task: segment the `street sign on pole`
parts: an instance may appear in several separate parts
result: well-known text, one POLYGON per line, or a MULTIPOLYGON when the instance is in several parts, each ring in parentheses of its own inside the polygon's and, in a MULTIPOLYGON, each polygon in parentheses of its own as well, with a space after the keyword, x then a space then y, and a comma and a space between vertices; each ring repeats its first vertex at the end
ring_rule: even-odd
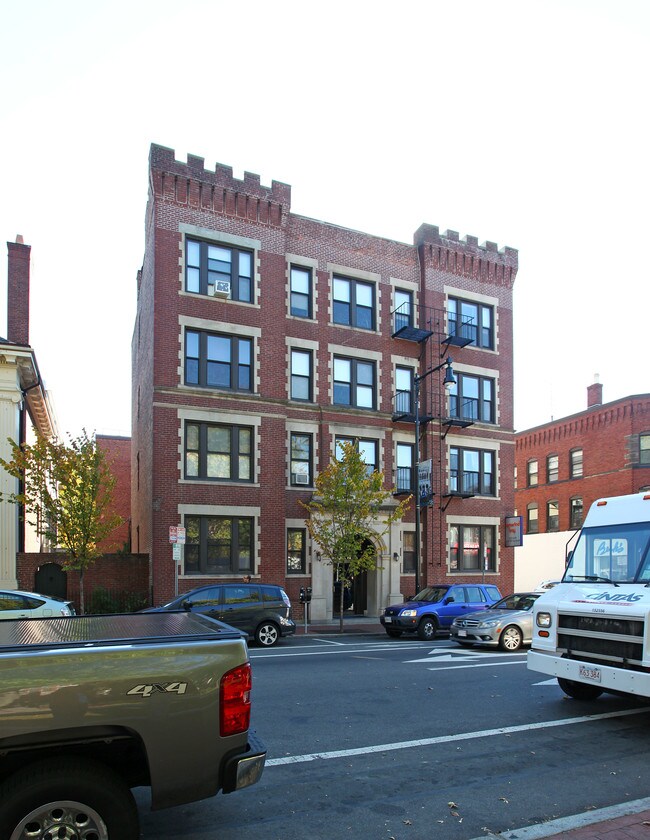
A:
POLYGON ((169 526, 169 542, 173 544, 177 542, 177 526, 169 526))
POLYGON ((179 525, 176 528, 177 539, 176 540, 178 544, 185 544, 186 540, 186 530, 184 526, 179 525))

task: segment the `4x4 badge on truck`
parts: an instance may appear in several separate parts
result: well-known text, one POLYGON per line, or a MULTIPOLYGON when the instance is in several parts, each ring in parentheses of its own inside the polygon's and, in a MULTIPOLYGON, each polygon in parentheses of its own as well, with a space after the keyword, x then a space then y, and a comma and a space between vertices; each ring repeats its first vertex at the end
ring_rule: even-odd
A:
POLYGON ((187 683, 181 682, 171 682, 160 684, 147 684, 137 685, 128 691, 126 695, 138 695, 145 698, 149 697, 154 693, 175 693, 180 695, 185 693, 187 688, 187 683))

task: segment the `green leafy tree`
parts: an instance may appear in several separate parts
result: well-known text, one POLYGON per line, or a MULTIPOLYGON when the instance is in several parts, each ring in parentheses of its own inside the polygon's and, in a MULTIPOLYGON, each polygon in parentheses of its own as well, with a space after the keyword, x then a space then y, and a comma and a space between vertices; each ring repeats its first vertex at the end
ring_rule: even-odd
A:
POLYGON ((39 436, 35 443, 19 445, 9 438, 12 449, 12 461, 0 460, 0 464, 8 473, 19 481, 19 492, 3 496, 4 501, 24 506, 26 519, 38 532, 66 551, 63 569, 78 571, 80 580, 80 612, 84 614, 84 599, 83 576, 85 571, 101 554, 98 545, 124 520, 110 511, 115 481, 103 451, 98 448, 94 435, 89 437, 84 429, 78 437, 69 436, 69 444, 39 436))
POLYGON ((309 503, 301 503, 310 515, 305 523, 313 540, 320 546, 323 561, 333 566, 334 579, 340 581, 340 631, 343 632, 344 590, 362 571, 378 568, 374 543, 381 540, 394 522, 402 518, 408 507, 411 496, 391 508, 385 505, 387 499, 392 497, 392 491, 384 489, 384 474, 378 471, 368 474, 367 468, 356 446, 348 441, 341 444, 342 457, 332 461, 326 470, 320 473, 316 479, 314 496, 309 503))

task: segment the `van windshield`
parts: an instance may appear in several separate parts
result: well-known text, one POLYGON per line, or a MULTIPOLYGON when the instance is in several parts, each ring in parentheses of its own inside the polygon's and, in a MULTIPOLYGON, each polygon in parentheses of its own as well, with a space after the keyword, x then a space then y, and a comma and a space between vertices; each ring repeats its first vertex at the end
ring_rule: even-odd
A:
POLYGON ((563 580, 565 582, 587 580, 591 582, 642 583, 650 583, 650 523, 640 523, 602 526, 583 529, 567 566, 563 580))
POLYGON ((438 603, 444 598, 448 591, 448 587, 444 587, 427 587, 414 596, 412 600, 415 601, 421 601, 434 603, 438 603))

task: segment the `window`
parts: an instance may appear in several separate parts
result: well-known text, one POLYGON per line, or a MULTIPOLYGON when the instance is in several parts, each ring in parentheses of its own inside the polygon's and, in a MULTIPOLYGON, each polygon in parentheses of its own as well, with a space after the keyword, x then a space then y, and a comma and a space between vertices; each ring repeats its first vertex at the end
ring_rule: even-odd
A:
POLYGON ((185 477, 192 479, 203 479, 252 481, 252 449, 253 429, 248 427, 187 422, 185 428, 185 477))
POLYGON ((570 451, 570 478, 579 478, 583 476, 583 449, 575 449, 570 451))
POLYGON ((186 329, 185 346, 185 384, 205 387, 252 391, 252 339, 216 334, 186 329))
POLYGON ((413 387, 414 383, 413 378, 414 374, 412 368, 399 366, 395 370, 395 378, 396 390, 394 412, 401 414, 413 414, 413 398, 414 394, 413 387))
POLYGON ((486 526, 452 525, 450 531, 450 570, 454 572, 477 571, 496 571, 495 538, 495 526, 486 526))
POLYGON ((415 531, 405 531, 403 534, 403 574, 414 574, 416 570, 415 531))
POLYGON ((343 454, 341 444, 345 442, 354 444, 358 451, 362 460, 366 465, 368 475, 372 474, 378 467, 378 448, 376 440, 336 436, 336 455, 337 459, 342 458, 343 454))
POLYGON ((306 401, 312 400, 312 355, 311 351, 296 350, 294 348, 291 352, 291 399, 306 401))
POLYGON ((649 433, 639 435, 639 464, 650 465, 650 433, 649 433))
POLYGON ((185 516, 186 542, 184 552, 186 574, 235 574, 253 571, 253 519, 245 517, 201 516, 185 516))
POLYGON ((457 298, 449 297, 447 306, 448 330, 450 335, 456 336, 466 339, 470 339, 472 344, 478 347, 489 349, 494 349, 494 312, 493 307, 457 298))
POLYGON ((546 460, 547 476, 547 483, 558 482, 559 468, 559 460, 558 455, 549 455, 546 460))
POLYGON ((583 499, 577 497, 570 499, 570 527, 573 529, 577 529, 582 526, 583 516, 583 499))
POLYGON ((495 418, 494 395, 494 380, 488 378, 456 372, 455 374, 457 381, 451 388, 449 392, 450 417, 487 423, 493 423, 495 418))
POLYGON ((517 489, 518 475, 517 467, 515 464, 514 471, 514 489, 517 489))
POLYGON ((535 458, 527 462, 527 486, 529 487, 538 486, 538 462, 535 458))
POLYGON ((413 296, 411 292, 403 290, 396 289, 394 295, 395 308, 394 315, 394 332, 398 332, 401 329, 408 326, 413 326, 413 296))
POLYGON ((227 288, 220 284, 228 284, 230 295, 233 300, 252 302, 253 254, 247 250, 188 239, 186 245, 186 274, 185 291, 212 296, 216 290, 227 288))
POLYGON ((449 491, 453 493, 470 493, 474 495, 486 495, 493 496, 495 492, 494 451, 468 449, 452 446, 450 450, 450 468, 449 491))
POLYGON ((312 274, 310 269, 291 266, 290 273, 290 282, 291 286, 290 299, 290 311, 293 316, 304 318, 312 318, 312 274))
POLYGON ((555 531, 559 530, 559 505, 558 501, 555 500, 547 502, 547 531, 555 531))
POLYGON ((527 507, 527 519, 526 530, 528 534, 535 534, 539 532, 538 506, 537 503, 529 503, 527 507))
POLYGON ((333 320, 335 324, 348 325, 363 329, 371 330, 375 329, 374 304, 375 290, 373 284, 352 279, 333 276, 333 320))
POLYGON ((306 571, 306 530, 302 528, 289 528, 287 531, 287 574, 304 574, 306 571))
POLYGON ((303 433, 292 432, 290 439, 291 452, 290 479, 291 486, 312 486, 312 435, 303 433))
POLYGON ((340 405, 346 405, 358 408, 375 409, 375 364, 371 362, 365 362, 360 360, 342 357, 334 357, 334 403, 340 405))
POLYGON ((396 450, 396 490, 399 492, 407 492, 411 493, 415 492, 414 469, 414 446, 411 444, 397 443, 396 450))

